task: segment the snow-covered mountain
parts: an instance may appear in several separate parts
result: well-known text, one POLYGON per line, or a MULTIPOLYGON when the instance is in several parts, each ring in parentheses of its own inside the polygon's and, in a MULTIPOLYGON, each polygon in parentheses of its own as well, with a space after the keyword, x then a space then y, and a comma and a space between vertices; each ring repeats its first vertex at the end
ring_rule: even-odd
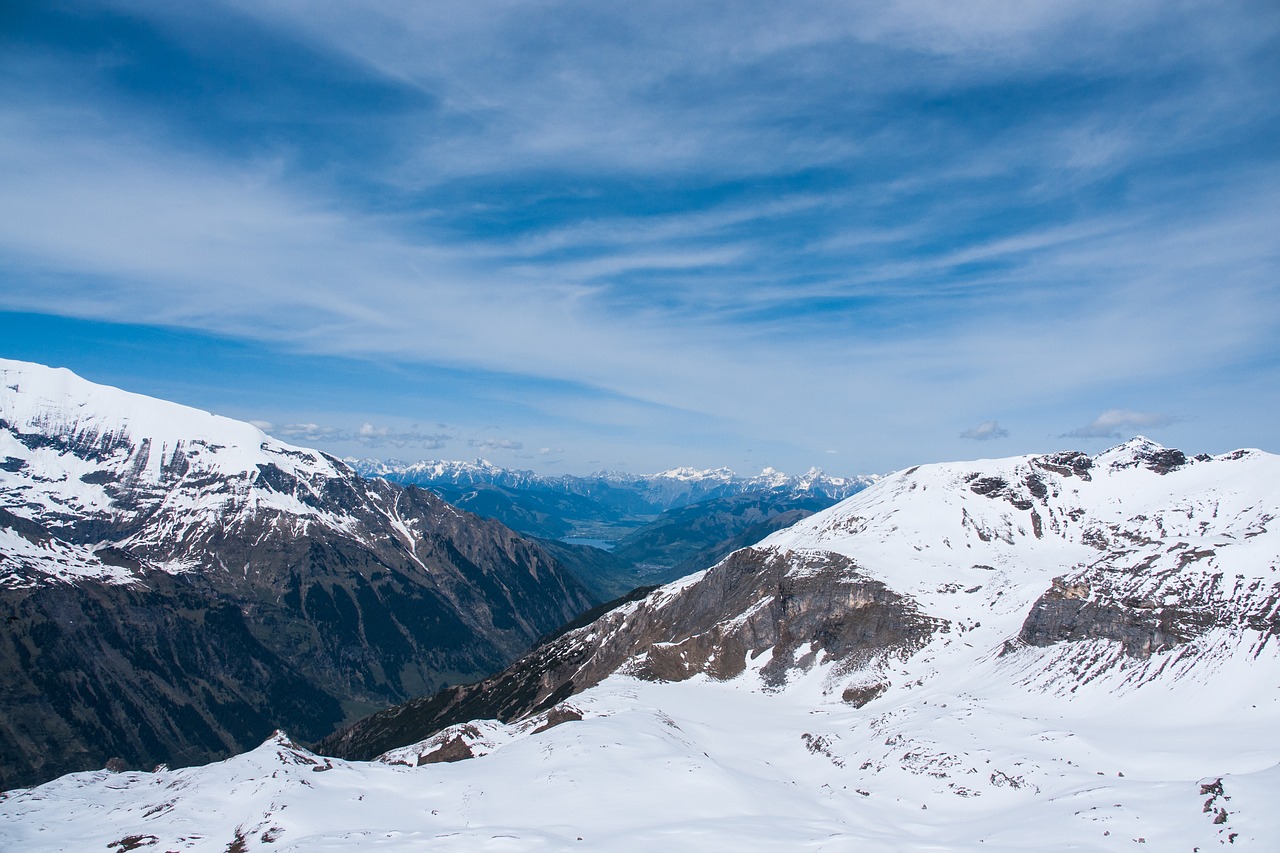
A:
POLYGON ((209 535, 229 524, 241 528, 269 517, 266 528, 279 537, 317 526, 350 532, 359 525, 351 510, 325 498, 324 490, 349 478, 340 462, 322 454, 278 442, 251 425, 163 401, 88 382, 66 370, 0 359, 0 453, 4 458, 0 497, 7 511, 41 525, 58 538, 35 542, 8 531, 3 584, 10 587, 89 577, 114 583, 135 583, 142 562, 94 552, 99 545, 146 554, 149 566, 178 575, 197 565, 192 551, 209 547, 209 535), (76 559, 49 559, 46 548, 70 548, 76 559))
POLYGON ((256 743, 277 724, 317 737, 354 711, 421 694, 446 682, 493 672, 592 602, 546 551, 500 525, 459 511, 427 492, 363 478, 332 456, 274 440, 249 424, 85 381, 68 371, 0 359, 0 601, 8 626, 0 641, 0 779, 9 784, 122 757, 132 764, 202 760, 256 743))
POLYGON ((221 765, 152 774, 79 774, 0 801, 0 846, 36 850, 148 843, 160 849, 269 849, 614 850, 1105 850, 1273 849, 1280 834, 1280 650, 1280 531, 1280 457, 1252 450, 1191 459, 1141 438, 1094 457, 1071 453, 927 466, 902 471, 697 575, 672 583, 544 645, 496 677, 376 715, 324 746, 350 756, 390 748, 373 764, 319 757, 279 738, 221 765))

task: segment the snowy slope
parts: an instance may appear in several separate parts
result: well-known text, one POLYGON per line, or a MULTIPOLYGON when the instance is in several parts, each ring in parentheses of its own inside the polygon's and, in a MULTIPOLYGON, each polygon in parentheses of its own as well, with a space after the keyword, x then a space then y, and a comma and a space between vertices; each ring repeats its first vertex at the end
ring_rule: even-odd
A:
MULTIPOLYGON (((1205 692, 1243 677, 1275 679, 1280 670, 1274 658, 1209 682, 1111 699, 1103 687, 1077 697, 1045 696, 979 678, 916 687, 857 711, 824 695, 822 668, 781 692, 764 692, 749 675, 730 682, 650 683, 617 675, 572 701, 585 718, 534 734, 538 718, 517 726, 476 725, 473 761, 417 765, 329 760, 275 743, 214 766, 156 773, 79 773, 0 800, 0 848, 38 851, 103 849, 125 839, 149 840, 155 849, 224 851, 240 837, 248 850, 646 851, 651 850, 1132 850, 1141 839, 1153 850, 1214 850, 1231 836, 1240 849, 1271 850, 1280 827, 1273 805, 1280 794, 1275 701, 1252 710, 1239 693, 1204 707, 1205 692), (1178 708, 1203 709, 1184 719, 1178 708)), ((394 761, 431 749, 425 745, 388 758, 394 761)))
POLYGON ((1276 617, 1280 458, 1254 450, 1192 460, 1140 438, 1093 458, 1069 454, 927 466, 905 471, 703 572, 660 590, 540 649, 547 678, 572 668, 577 695, 554 697, 550 729, 546 710, 513 721, 460 724, 369 764, 317 758, 278 741, 217 766, 154 774, 79 774, 0 801, 0 847, 33 850, 91 849, 137 836, 162 849, 225 850, 238 837, 246 849, 637 850, 1136 850, 1275 849, 1280 835, 1280 661, 1276 617), (840 599, 848 591, 844 614, 814 608, 840 599))
POLYGON ((91 383, 66 370, 0 359, 0 506, 18 517, 38 522, 65 541, 12 543, 20 564, 5 561, 0 583, 36 583, 35 571, 66 580, 81 576, 126 583, 135 580, 136 570, 94 557, 96 542, 84 542, 75 532, 99 522, 104 534, 122 532, 128 535, 112 537, 114 546, 157 551, 154 567, 179 573, 191 563, 163 558, 164 543, 194 540, 214 529, 269 513, 298 533, 314 523, 351 533, 356 528, 354 518, 322 500, 325 483, 352 476, 345 466, 324 454, 276 441, 251 425, 173 403, 91 383), (301 490, 271 489, 263 470, 280 472, 301 490))

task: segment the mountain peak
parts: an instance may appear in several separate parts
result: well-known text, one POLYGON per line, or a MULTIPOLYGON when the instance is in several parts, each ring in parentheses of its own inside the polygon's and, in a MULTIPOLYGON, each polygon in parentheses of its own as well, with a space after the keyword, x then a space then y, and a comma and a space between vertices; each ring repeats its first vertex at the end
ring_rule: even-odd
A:
POLYGON ((1159 474, 1166 474, 1189 463, 1183 451, 1168 448, 1144 436, 1138 435, 1120 444, 1106 450, 1094 457, 1094 466, 1106 470, 1119 470, 1141 466, 1159 474))
POLYGON ((1138 452, 1157 451, 1166 449, 1162 444, 1142 435, 1136 435, 1106 450, 1099 455, 1121 451, 1138 452))
MULTIPOLYGON (((341 466, 325 454, 279 441, 252 425, 188 406, 90 382, 64 368, 0 359, 0 416, 8 428, 0 452, 19 460, 32 456, 56 467, 70 459, 67 452, 101 461, 114 460, 122 476, 127 472, 132 479, 157 483, 182 455, 195 459, 213 475, 256 474, 259 465, 273 465, 303 476, 336 475, 341 466)), ((67 471, 60 474, 79 478, 85 471, 67 471)), ((53 472, 40 475, 47 483, 53 472)))
POLYGON ((731 480, 737 477, 737 473, 726 467, 711 469, 699 469, 683 466, 655 473, 652 477, 683 481, 714 480, 731 480))

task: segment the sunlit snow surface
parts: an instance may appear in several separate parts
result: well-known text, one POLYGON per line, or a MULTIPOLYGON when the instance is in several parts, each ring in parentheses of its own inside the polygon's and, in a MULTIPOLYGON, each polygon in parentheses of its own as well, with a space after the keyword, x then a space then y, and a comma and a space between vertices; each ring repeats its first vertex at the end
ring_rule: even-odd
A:
POLYGON ((493 724, 480 731, 496 748, 470 761, 419 766, 327 761, 274 742, 218 765, 159 773, 75 774, 0 802, 0 847, 6 850, 103 850, 120 839, 154 836, 156 850, 224 850, 240 836, 250 849, 305 850, 932 850, 1130 849, 1141 838, 1154 850, 1216 849, 1231 834, 1246 849, 1273 849, 1280 832, 1280 751, 1275 743, 1277 659, 1270 657, 1193 684, 1165 685, 1118 697, 1102 682, 1068 699, 1018 690, 990 665, 886 696, 859 711, 824 698, 818 671, 778 694, 755 690, 750 674, 734 682, 643 683, 616 676, 573 702, 586 717, 536 734, 493 724), (1215 686, 1236 685, 1243 673, 1267 688, 1214 695, 1215 686), (1200 794, 1221 776, 1224 796, 1200 794), (1213 824, 1219 806, 1228 810, 1226 823, 1213 824))
MULTIPOLYGON (((0 508, 22 519, 37 521, 56 533, 63 527, 101 519, 116 528, 138 527, 130 538, 102 543, 146 553, 150 567, 176 573, 190 569, 183 561, 163 558, 176 542, 196 542, 213 531, 236 528, 256 519, 268 519, 268 526, 300 532, 312 524, 350 533, 358 526, 351 517, 318 508, 325 485, 332 480, 355 477, 344 465, 318 452, 282 443, 251 425, 181 405, 89 382, 68 371, 0 358, 0 508), (260 472, 265 468, 278 469, 296 485, 297 494, 264 486, 260 472)), ((0 530, 0 584, 16 587, 82 578, 119 583, 135 582, 134 570, 104 563, 93 554, 96 547, 40 537, 33 540, 0 530)))
MULTIPOLYGON (((620 674, 567 701, 585 717, 536 733, 543 719, 454 727, 477 757, 453 764, 414 765, 441 740, 407 747, 370 764, 319 759, 281 740, 220 764, 178 771, 75 774, 0 801, 0 850, 236 850, 692 850, 1280 850, 1280 656, 1274 636, 1254 628, 1276 617, 1280 458, 1255 451, 1196 461, 1163 475, 1130 463, 1149 447, 1133 442, 1095 459, 1089 480, 1034 469, 1031 457, 921 467, 900 473, 759 545, 778 554, 837 551, 947 625, 919 650, 851 670, 832 660, 792 674, 784 688, 765 688, 758 674, 767 651, 733 682, 644 683, 620 674), (1056 579, 1088 596, 1133 596, 1214 616, 1219 627, 1143 659, 1124 655, 1111 641, 1062 642, 1042 648, 1013 643, 1028 612, 1056 579), (860 709, 841 701, 846 686, 886 684, 885 692, 860 709), (1039 472, 1046 496, 1019 510, 1026 474, 1039 472), (974 493, 975 475, 1006 480, 1005 498, 974 493)), ((655 592, 658 598, 697 592, 698 576, 655 592)))

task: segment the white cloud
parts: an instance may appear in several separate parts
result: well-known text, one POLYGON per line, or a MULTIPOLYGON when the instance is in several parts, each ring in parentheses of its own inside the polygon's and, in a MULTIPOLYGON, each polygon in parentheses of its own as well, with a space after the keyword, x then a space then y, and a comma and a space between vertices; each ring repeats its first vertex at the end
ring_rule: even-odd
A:
POLYGON ((980 441, 1007 438, 1009 434, 1007 429, 1002 428, 996 420, 988 420, 975 427, 966 430, 960 433, 960 438, 980 441))
POLYGON ((293 423, 280 426, 276 433, 280 436, 291 439, 300 440, 315 441, 339 438, 342 433, 337 428, 325 426, 315 423, 293 423))
POLYGON ((1167 414, 1155 412, 1140 412, 1113 408, 1102 413, 1090 423, 1067 432, 1063 437, 1086 438, 1126 438, 1138 431, 1165 426, 1174 423, 1177 419, 1167 414))
POLYGON ((486 438, 482 440, 470 439, 467 444, 471 447, 486 450, 521 450, 524 446, 522 442, 516 441, 509 439, 486 438))
POLYGON ((447 433, 421 431, 416 425, 406 429, 394 429, 388 426, 376 426, 370 422, 365 422, 355 429, 312 423, 295 423, 282 425, 272 433, 278 436, 293 441, 308 443, 339 444, 356 443, 370 447, 391 447, 433 450, 445 447, 454 437, 447 433))

